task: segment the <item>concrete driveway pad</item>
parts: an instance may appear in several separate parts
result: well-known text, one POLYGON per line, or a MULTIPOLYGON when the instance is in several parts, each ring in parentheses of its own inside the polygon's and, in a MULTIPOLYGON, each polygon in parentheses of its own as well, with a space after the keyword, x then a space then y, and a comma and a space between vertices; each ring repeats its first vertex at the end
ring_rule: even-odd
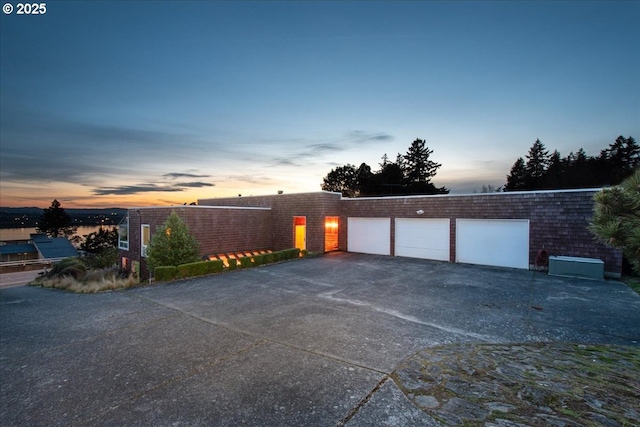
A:
POLYGON ((96 295, 81 295, 33 287, 0 289, 0 425, 380 425, 439 425, 436 421, 409 401, 389 376, 399 364, 422 349, 452 344, 552 342, 595 343, 640 346, 640 297, 622 283, 550 277, 543 273, 358 254, 338 253, 219 275, 96 295))

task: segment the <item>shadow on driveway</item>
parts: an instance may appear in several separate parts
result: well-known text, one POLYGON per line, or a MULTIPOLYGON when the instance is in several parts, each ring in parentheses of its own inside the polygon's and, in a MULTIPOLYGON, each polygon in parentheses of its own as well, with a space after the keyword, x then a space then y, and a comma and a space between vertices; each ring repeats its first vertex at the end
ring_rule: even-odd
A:
POLYGON ((0 425, 104 424, 121 425, 439 425, 437 421, 407 397, 390 377, 394 369, 421 350, 450 345, 556 342, 640 346, 640 297, 620 282, 557 278, 530 271, 490 268, 402 258, 339 253, 224 274, 116 292, 82 295, 41 288, 25 287, 0 290, 0 425))

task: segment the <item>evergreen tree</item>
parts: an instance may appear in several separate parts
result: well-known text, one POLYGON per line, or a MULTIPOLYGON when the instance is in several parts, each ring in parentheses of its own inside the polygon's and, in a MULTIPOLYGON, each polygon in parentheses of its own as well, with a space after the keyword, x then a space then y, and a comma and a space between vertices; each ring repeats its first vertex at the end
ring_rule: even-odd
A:
POLYGON ((43 213, 36 228, 37 232, 46 234, 50 237, 54 238, 59 237, 70 237, 76 232, 77 227, 72 225, 72 218, 55 198, 50 207, 43 210, 43 213))
POLYGON ((562 179, 562 188, 580 188, 591 187, 594 185, 592 165, 583 148, 580 148, 577 153, 570 153, 565 162, 565 173, 562 179))
POLYGON ((614 183, 619 183, 633 172, 640 164, 640 148, 632 137, 626 138, 619 136, 609 147, 606 151, 606 155, 608 166, 608 180, 614 183))
POLYGON ((93 232, 84 236, 84 240, 80 245, 80 249, 88 253, 99 253, 106 249, 117 248, 118 242, 118 229, 115 227, 110 230, 102 228, 95 232, 93 232))
POLYGON ((109 267, 117 264, 118 251, 117 247, 118 243, 118 229, 115 227, 110 230, 102 228, 97 231, 84 236, 84 241, 81 242, 80 249, 86 252, 83 259, 90 268, 100 269, 109 267))
POLYGON ((380 168, 383 169, 384 169, 385 166, 390 163, 389 158, 388 160, 388 156, 386 153, 381 157, 382 163, 379 163, 380 168))
POLYGON ((547 189, 556 189, 561 188, 561 181, 563 173, 563 164, 562 159, 558 150, 554 150, 554 151, 549 158, 548 167, 543 179, 542 188, 547 189))
POLYGON ((198 261, 199 259, 199 244, 187 226, 174 210, 164 224, 152 236, 147 251, 147 263, 149 271, 153 273, 155 267, 162 266, 177 266, 181 264, 198 261))
POLYGON ((525 180, 527 181, 526 187, 527 190, 531 190, 540 188, 542 183, 542 179, 549 165, 549 155, 543 143, 537 138, 526 156, 527 160, 525 168, 526 174, 525 180))
POLYGON ((523 158, 519 157, 513 165, 509 174, 507 177, 507 182, 504 189, 506 191, 521 191, 526 189, 526 173, 525 164, 523 158))
POLYGON ((595 210, 589 230, 604 244, 621 249, 625 257, 630 263, 636 273, 640 275, 640 167, 619 186, 604 189, 595 195, 595 210))
POLYGON ((580 148, 576 153, 571 152, 566 158, 561 158, 557 150, 549 157, 543 144, 537 139, 529 151, 526 165, 517 160, 507 178, 506 191, 521 190, 573 188, 589 188, 616 185, 632 174, 634 170, 640 166, 640 148, 632 137, 625 138, 620 135, 607 149, 601 150, 597 157, 588 156, 584 149, 580 148))
POLYGON ((403 193, 403 188, 404 174, 400 166, 396 163, 392 162, 387 162, 375 176, 376 186, 376 194, 381 195, 398 195, 403 193))
POLYGON ((323 180, 321 187, 325 191, 341 192, 343 196, 348 197, 379 195, 426 194, 446 194, 450 191, 444 187, 436 188, 430 181, 441 165, 428 159, 433 152, 426 147, 424 141, 417 138, 410 147, 406 155, 398 154, 395 162, 390 162, 386 154, 382 155, 379 171, 373 172, 370 166, 363 162, 358 168, 350 164, 332 169, 323 180))
POLYGON ((434 152, 426 146, 425 140, 416 139, 411 145, 403 158, 405 162, 406 176, 408 183, 420 183, 425 184, 430 183, 431 178, 436 174, 437 170, 442 165, 429 160, 429 156, 434 152))
POLYGON ((396 162, 395 162, 400 168, 403 172, 403 174, 405 174, 406 166, 404 157, 401 153, 397 153, 396 158, 396 162))

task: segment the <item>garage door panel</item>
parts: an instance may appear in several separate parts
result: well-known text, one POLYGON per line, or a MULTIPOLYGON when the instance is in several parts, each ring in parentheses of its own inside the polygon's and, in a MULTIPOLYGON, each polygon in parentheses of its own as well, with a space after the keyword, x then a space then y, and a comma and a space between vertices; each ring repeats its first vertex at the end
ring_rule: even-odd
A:
POLYGON ((385 255, 390 255, 390 218, 372 218, 350 217, 348 220, 348 242, 347 247, 349 252, 354 252, 385 255))
POLYGON ((449 261, 450 235, 450 223, 449 219, 428 219, 398 218, 395 222, 395 256, 402 256, 426 259, 449 261))
POLYGON ((507 220, 489 219, 485 220, 459 219, 456 222, 456 262, 485 265, 529 269, 529 220, 507 220))

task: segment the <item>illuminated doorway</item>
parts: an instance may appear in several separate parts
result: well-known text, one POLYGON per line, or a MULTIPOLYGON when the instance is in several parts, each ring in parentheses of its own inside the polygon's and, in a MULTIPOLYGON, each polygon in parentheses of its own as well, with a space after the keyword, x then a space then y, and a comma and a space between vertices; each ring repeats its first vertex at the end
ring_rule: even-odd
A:
POLYGON ((338 233, 339 217, 325 217, 325 252, 334 251, 339 250, 339 244, 338 233))
POLYGON ((293 218, 294 226, 294 237, 295 247, 301 250, 306 250, 306 216, 297 216, 293 218))

